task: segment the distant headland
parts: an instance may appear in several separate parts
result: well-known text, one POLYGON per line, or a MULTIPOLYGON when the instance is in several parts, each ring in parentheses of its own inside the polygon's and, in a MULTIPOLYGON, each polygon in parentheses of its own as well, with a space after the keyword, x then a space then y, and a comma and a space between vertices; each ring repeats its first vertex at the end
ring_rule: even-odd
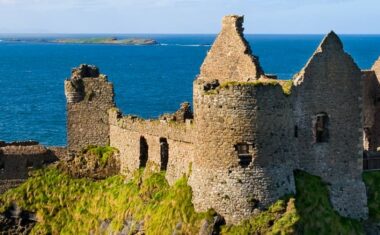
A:
POLYGON ((113 44, 132 45, 155 45, 159 43, 156 40, 152 39, 133 38, 123 39, 119 39, 115 37, 112 37, 108 38, 86 38, 66 39, 59 39, 53 40, 50 42, 59 43, 82 44, 113 44))
POLYGON ((56 38, 52 39, 40 38, 10 38, 4 39, 1 41, 8 42, 27 42, 48 43, 71 44, 102 44, 125 45, 157 45, 158 43, 156 40, 148 38, 126 38, 120 39, 116 37, 91 37, 87 38, 56 38))

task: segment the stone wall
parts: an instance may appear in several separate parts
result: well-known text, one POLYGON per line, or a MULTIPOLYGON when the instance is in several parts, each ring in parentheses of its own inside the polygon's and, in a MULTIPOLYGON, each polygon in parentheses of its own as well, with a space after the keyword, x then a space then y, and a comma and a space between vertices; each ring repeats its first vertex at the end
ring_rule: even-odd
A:
POLYGON ((48 149, 40 145, 36 142, 18 142, 10 143, 0 142, 0 193, 2 193, 9 188, 14 187, 18 185, 28 178, 28 173, 32 170, 40 168, 59 159, 48 149))
POLYGON ((189 173, 190 164, 193 160, 193 127, 191 119, 180 121, 154 120, 146 120, 131 116, 122 117, 119 111, 115 109, 110 109, 110 142, 111 146, 116 147, 120 152, 121 170, 123 174, 127 175, 139 168, 145 167, 151 163, 157 166, 162 170, 166 170, 166 177, 170 184, 183 175, 189 173), (165 160, 166 156, 168 161, 165 160))
POLYGON ((379 98, 380 100, 380 85, 377 79, 376 75, 374 71, 369 70, 367 71, 363 71, 362 75, 363 83, 363 93, 362 91, 363 97, 363 144, 364 150, 369 151, 376 151, 377 147, 380 146, 380 138, 375 134, 380 132, 380 128, 377 132, 375 129, 378 125, 375 120, 378 112, 380 115, 380 103, 376 100, 379 98))
POLYGON ((362 73, 351 57, 344 52, 342 43, 335 33, 331 32, 323 41, 305 67, 294 79, 295 88, 293 89, 294 97, 294 112, 295 124, 298 130, 298 138, 293 139, 297 149, 298 167, 312 174, 319 176, 330 185, 330 199, 335 209, 342 215, 355 218, 366 218, 368 214, 366 192, 364 184, 361 179, 363 163, 363 134, 362 111, 362 73))
POLYGON ((201 68, 202 74, 202 78, 206 81, 217 79, 221 83, 228 81, 246 81, 255 80, 265 75, 264 74, 258 62, 258 58, 253 55, 250 46, 243 36, 244 29, 242 25, 245 18, 238 16, 225 16, 223 19, 221 32, 216 39, 201 68))
POLYGON ((204 81, 198 79, 194 84, 194 100, 195 122, 197 129, 195 141, 196 148, 192 174, 189 182, 193 190, 193 201, 197 210, 202 211, 212 208, 225 217, 228 223, 235 223, 247 218, 258 209, 263 209, 283 195, 295 192, 293 173, 292 148, 291 144, 284 144, 284 140, 292 137, 291 99, 284 95, 280 86, 257 86, 245 84, 231 86, 218 89, 214 92, 204 91, 204 81), (246 144, 249 149, 247 155, 239 154, 238 145, 246 144))
POLYGON ((114 107, 114 98, 113 85, 108 81, 106 76, 99 74, 99 70, 95 66, 81 65, 80 67, 73 69, 72 76, 69 80, 65 81, 65 93, 67 101, 67 135, 68 149, 71 151, 79 150, 88 146, 89 145, 109 145, 109 139, 108 109, 114 107))
POLYGON ((380 146, 380 83, 379 79, 380 75, 380 58, 374 64, 371 70, 363 71, 363 101, 364 131, 364 146, 365 150, 370 151, 376 151, 380 146))

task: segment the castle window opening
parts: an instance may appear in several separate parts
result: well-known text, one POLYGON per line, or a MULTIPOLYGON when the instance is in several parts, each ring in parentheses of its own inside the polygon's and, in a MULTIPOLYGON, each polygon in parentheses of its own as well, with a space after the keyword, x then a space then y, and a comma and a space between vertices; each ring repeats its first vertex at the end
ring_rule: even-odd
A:
POLYGON ((239 143, 235 145, 235 150, 237 151, 239 160, 239 165, 243 167, 244 168, 249 166, 249 165, 252 161, 252 156, 253 144, 251 143, 239 143))
POLYGON ((329 135, 328 130, 328 117, 326 113, 320 113, 316 115, 315 119, 314 130, 316 143, 319 143, 328 142, 329 135))
POLYGON ((140 147, 139 164, 139 168, 145 168, 148 160, 148 145, 146 140, 142 135, 140 138, 140 147))
POLYGON ((169 146, 166 138, 160 138, 160 155, 161 163, 160 170, 162 171, 166 171, 167 169, 169 157, 169 146))
POLYGON ((298 128, 297 124, 294 128, 294 137, 297 138, 298 138, 298 128))
POLYGON ((0 162, 0 171, 4 171, 5 167, 5 166, 4 162, 0 162))

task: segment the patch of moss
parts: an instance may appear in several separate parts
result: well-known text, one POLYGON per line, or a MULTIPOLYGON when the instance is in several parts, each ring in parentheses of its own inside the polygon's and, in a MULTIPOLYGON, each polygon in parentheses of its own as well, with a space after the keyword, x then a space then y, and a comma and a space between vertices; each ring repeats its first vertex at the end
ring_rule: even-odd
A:
POLYGON ((369 212, 369 216, 371 219, 375 221, 380 222, 380 171, 371 171, 369 172, 364 172, 363 175, 363 179, 365 183, 367 188, 368 204, 369 212))
POLYGON ((250 82, 239 82, 235 81, 225 82, 221 84, 216 89, 210 90, 205 93, 207 95, 211 95, 218 94, 219 90, 235 86, 256 86, 254 87, 261 86, 281 86, 283 93, 288 97, 291 93, 292 88, 293 84, 292 80, 286 80, 266 79, 260 79, 262 80, 258 80, 250 82))
POLYGON ((145 173, 141 170, 136 172, 133 179, 127 182, 120 176, 111 177, 101 181, 94 181, 87 179, 73 179, 53 168, 36 171, 32 177, 19 187, 11 190, 0 196, 0 211, 4 211, 12 202, 16 202, 20 207, 37 213, 38 222, 30 234, 102 234, 100 226, 103 221, 110 221, 107 233, 120 231, 128 218, 138 222, 144 221, 144 229, 147 234, 172 234, 175 229, 181 234, 194 234, 198 232, 203 218, 211 221, 212 213, 195 213, 191 200, 191 189, 187 184, 187 178, 183 177, 170 187, 166 181, 163 173, 145 173))
POLYGON ((89 145, 85 150, 84 148, 83 153, 88 153, 96 155, 98 157, 100 165, 103 167, 107 164, 108 160, 114 153, 118 152, 118 150, 116 148, 108 146, 99 146, 89 145))
POLYGON ((363 234, 363 228, 361 223, 357 220, 342 217, 331 206, 329 199, 329 194, 327 186, 321 179, 320 177, 314 176, 302 171, 296 171, 295 176, 297 192, 295 206, 300 219, 297 225, 297 231, 302 234, 363 234))
POLYGON ((297 192, 296 196, 289 197, 278 201, 267 210, 262 212, 248 220, 247 220, 236 226, 227 226, 222 229, 222 234, 237 234, 242 235, 247 234, 314 234, 318 235, 325 234, 364 234, 362 224, 358 221, 340 216, 332 207, 329 201, 328 189, 325 183, 320 178, 301 171, 296 171, 295 176, 297 192))
POLYGON ((284 94, 288 96, 291 95, 292 90, 293 86, 293 80, 282 80, 281 83, 282 89, 284 94))
POLYGON ((295 224, 298 222, 299 218, 296 212, 294 204, 294 199, 289 197, 279 200, 275 203, 266 211, 262 212, 248 220, 247 220, 236 226, 224 226, 222 230, 222 234, 240 235, 249 234, 290 234, 294 233, 295 229, 295 224))

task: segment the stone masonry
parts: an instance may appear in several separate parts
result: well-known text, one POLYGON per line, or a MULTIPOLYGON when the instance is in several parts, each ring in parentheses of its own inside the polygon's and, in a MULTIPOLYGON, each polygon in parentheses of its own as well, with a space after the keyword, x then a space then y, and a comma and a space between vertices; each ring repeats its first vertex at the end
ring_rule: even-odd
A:
POLYGON ((23 182, 28 178, 28 174, 31 170, 40 168, 57 160, 58 160, 53 151, 46 148, 36 142, 29 141, 27 142, 18 142, 10 143, 0 142, 0 194, 13 187, 17 186, 23 182))
POLYGON ((109 132, 108 115, 107 110, 115 106, 114 103, 114 98, 113 85, 109 83, 106 76, 99 73, 99 69, 94 66, 86 65, 82 65, 77 68, 73 69, 71 78, 65 81, 65 93, 67 100, 67 132, 68 150, 72 151, 79 150, 86 147, 91 144, 100 145, 109 145, 109 132))
POLYGON ((77 150, 91 144, 101 145, 108 144, 119 149, 122 174, 129 175, 137 169, 147 167, 165 172, 170 185, 183 175, 187 175, 193 191, 193 202, 197 212, 213 208, 224 217, 228 223, 237 223, 265 208, 282 196, 296 192, 293 171, 302 170, 321 177, 329 186, 331 205, 343 216, 364 220, 368 215, 366 190, 361 177, 363 169, 363 151, 375 151, 380 145, 380 59, 369 71, 361 71, 350 55, 346 53, 338 36, 332 31, 324 39, 303 69, 288 82, 276 80, 274 75, 266 75, 243 34, 243 16, 224 16, 221 31, 205 59, 200 72, 193 85, 193 114, 189 103, 182 104, 179 110, 173 114, 165 114, 154 120, 146 120, 136 116, 124 115, 114 106, 112 86, 96 67, 84 65, 74 70, 72 78, 65 82, 68 122, 68 147, 72 150, 77 150))
POLYGON ((364 217, 367 213, 365 185, 362 180, 363 152, 362 95, 362 73, 351 57, 351 56, 344 52, 342 44, 336 33, 332 32, 327 35, 305 67, 294 78, 295 87, 293 93, 294 124, 298 130, 298 137, 293 139, 297 155, 297 168, 304 170, 315 175, 321 176, 324 181, 329 182, 331 201, 335 209, 343 215, 358 218, 364 217), (324 128, 325 136, 317 136, 318 128, 324 128), (318 127, 318 117, 324 127, 318 127))
POLYGON ((363 99, 364 133, 364 147, 366 151, 374 152, 377 151, 380 146, 380 57, 374 64, 370 70, 363 71, 363 99))

